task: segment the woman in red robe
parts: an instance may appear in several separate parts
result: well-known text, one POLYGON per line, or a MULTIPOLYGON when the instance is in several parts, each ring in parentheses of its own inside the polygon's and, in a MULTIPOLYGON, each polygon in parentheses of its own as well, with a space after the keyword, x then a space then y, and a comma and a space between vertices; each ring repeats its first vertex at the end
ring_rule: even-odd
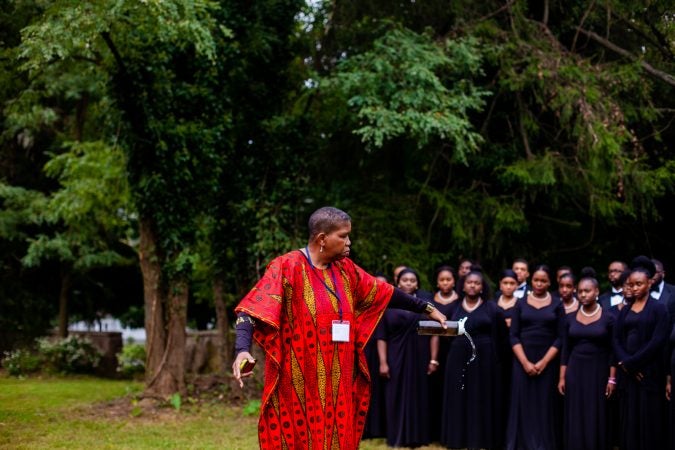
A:
POLYGON ((357 449, 363 430, 370 397, 370 377, 363 349, 387 306, 429 313, 431 318, 443 323, 446 317, 428 303, 408 295, 366 273, 349 259, 351 220, 347 214, 337 208, 325 207, 313 213, 309 221, 310 238, 307 247, 276 258, 269 264, 263 277, 238 305, 236 357, 233 367, 234 377, 240 380, 251 373, 241 373, 240 366, 245 359, 253 360, 249 352, 251 333, 266 354, 264 386, 258 431, 260 448, 265 449, 357 449))

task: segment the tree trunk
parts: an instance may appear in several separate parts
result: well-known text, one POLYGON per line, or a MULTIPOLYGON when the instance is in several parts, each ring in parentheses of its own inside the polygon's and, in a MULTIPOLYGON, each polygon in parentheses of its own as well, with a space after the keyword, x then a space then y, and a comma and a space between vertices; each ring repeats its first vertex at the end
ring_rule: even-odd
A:
POLYGON ((58 336, 65 339, 68 335, 68 312, 67 307, 69 294, 72 283, 72 278, 70 270, 66 269, 63 269, 61 275, 61 283, 59 297, 58 336))
POLYGON ((167 310, 167 331, 164 352, 159 367, 152 373, 152 377, 146 385, 145 395, 156 397, 166 398, 177 392, 182 394, 186 393, 185 378, 185 351, 188 293, 188 284, 186 279, 169 280, 169 288, 167 310))
POLYGON ((217 323, 217 328, 220 338, 220 345, 219 352, 221 367, 221 372, 228 372, 230 363, 230 359, 229 326, 224 297, 224 283, 222 279, 216 276, 213 281, 213 292, 217 323))
POLYGON ((156 238, 150 222, 146 220, 141 220, 140 225, 139 261, 143 278, 146 343, 146 373, 145 377, 146 385, 152 380, 160 367, 165 348, 166 333, 165 329, 166 325, 164 319, 164 303, 162 298, 161 281, 161 268, 156 250, 156 238))

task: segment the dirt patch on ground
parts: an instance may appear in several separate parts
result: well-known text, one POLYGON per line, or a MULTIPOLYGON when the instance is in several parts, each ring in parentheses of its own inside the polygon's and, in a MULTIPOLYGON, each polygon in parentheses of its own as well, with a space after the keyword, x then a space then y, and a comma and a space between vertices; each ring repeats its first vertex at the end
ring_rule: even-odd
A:
POLYGON ((133 417, 143 420, 164 420, 178 417, 181 410, 189 410, 210 405, 225 404, 233 406, 244 406, 250 402, 261 399, 262 384, 260 380, 255 379, 247 379, 243 390, 236 381, 230 376, 210 374, 190 376, 186 380, 187 392, 179 396, 175 396, 164 399, 144 397, 142 393, 129 394, 123 397, 110 401, 98 403, 81 408, 77 411, 84 416, 90 417, 94 416, 113 420, 133 417))

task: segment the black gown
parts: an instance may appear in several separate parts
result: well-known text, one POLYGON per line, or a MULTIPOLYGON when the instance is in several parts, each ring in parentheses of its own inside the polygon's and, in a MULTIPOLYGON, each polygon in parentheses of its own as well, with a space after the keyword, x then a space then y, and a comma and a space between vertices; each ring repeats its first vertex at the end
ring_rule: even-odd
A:
POLYGON ((510 343, 509 334, 509 327, 507 320, 510 322, 512 319, 515 307, 504 309, 497 304, 498 298, 495 302, 502 313, 506 326, 506 335, 501 339, 500 346, 500 377, 501 409, 502 411, 499 418, 500 422, 501 442, 505 442, 505 436, 510 408, 511 382, 512 372, 512 368, 514 357, 510 343))
POLYGON ((369 407, 363 434, 363 439, 385 437, 386 435, 385 385, 384 380, 379 374, 379 357, 377 349, 377 341, 382 332, 383 324, 381 321, 373 334, 373 335, 366 345, 364 350, 368 364, 369 371, 371 379, 371 394, 369 407))
POLYGON ((602 310, 600 318, 586 325, 578 321, 576 313, 567 315, 563 334, 561 364, 567 366, 565 377, 564 415, 563 439, 565 448, 571 450, 603 450, 608 448, 607 429, 607 401, 605 393, 611 364, 612 332, 614 317, 610 312, 602 310))
POLYGON ((389 368, 390 378, 385 383, 385 396, 387 424, 387 445, 394 447, 414 447, 426 445, 430 442, 430 428, 429 387, 427 371, 430 358, 430 337, 417 335, 418 321, 427 319, 426 315, 395 309, 387 309, 384 314, 381 338, 387 342, 387 361, 389 368))
POLYGON ((494 301, 486 301, 469 313, 459 303, 450 319, 457 320, 468 316, 465 328, 473 340, 476 350, 476 358, 467 364, 472 355, 472 348, 468 339, 464 336, 449 338, 448 365, 445 375, 445 390, 443 396, 443 408, 441 435, 441 443, 450 448, 486 449, 499 448, 503 446, 500 417, 502 413, 501 405, 500 382, 494 375, 500 373, 499 354, 499 342, 504 339, 506 332, 504 317, 494 301))
MULTIPOLYGON (((620 400, 622 396, 623 386, 619 381, 620 376, 617 368, 617 383, 613 395, 608 399, 606 407, 607 421, 607 431, 608 447, 611 448, 619 447, 621 429, 620 428, 620 400)), ((619 304, 609 307, 609 309, 604 309, 603 303, 601 303, 599 298, 598 302, 603 308, 603 312, 608 311, 613 317, 614 324, 616 324, 620 310, 619 308, 619 304)), ((609 298, 608 296, 607 304, 609 304, 609 298)), ((617 363, 615 359, 613 363, 617 363)))
POLYGON ((664 363, 666 346, 670 331, 669 321, 666 306, 656 300, 649 298, 641 312, 635 314, 628 305, 620 311, 614 328, 613 347, 617 362, 622 362, 628 373, 621 369, 617 368, 617 380, 622 389, 620 404, 620 447, 623 449, 648 450, 667 448, 665 386, 666 376, 664 363), (635 376, 639 372, 645 377, 639 382, 635 376))
MULTIPOLYGON (((510 406, 507 430, 507 449, 542 450, 550 450, 558 447, 561 439, 561 402, 557 389, 559 374, 558 358, 554 358, 540 375, 530 377, 524 370, 518 359, 514 357, 512 367, 512 380, 510 406)), ((560 349, 564 310, 562 304, 552 302, 547 306, 538 309, 528 304, 526 297, 517 301, 513 314, 510 330, 511 346, 521 343, 528 361, 535 363, 541 359, 551 347, 560 349)))
MULTIPOLYGON (((450 342, 449 338, 440 338, 437 358, 439 365, 436 371, 429 376, 430 390, 430 437, 432 441, 439 441, 442 424, 442 414, 443 406, 439 400, 443 397, 445 373, 447 369, 447 355, 450 342)), ((442 304, 433 300, 434 306, 450 320, 455 309, 461 300, 456 300, 449 304, 442 304)))

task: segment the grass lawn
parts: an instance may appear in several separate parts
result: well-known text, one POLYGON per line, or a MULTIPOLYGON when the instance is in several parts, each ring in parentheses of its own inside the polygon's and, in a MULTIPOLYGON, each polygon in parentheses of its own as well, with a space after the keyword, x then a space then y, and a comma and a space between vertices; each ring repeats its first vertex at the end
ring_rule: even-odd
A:
MULTIPOLYGON (((148 449, 153 448, 174 449, 205 449, 248 450, 257 448, 257 415, 245 415, 243 407, 227 405, 217 400, 183 405, 179 411, 170 406, 149 412, 134 405, 134 394, 142 389, 141 383, 84 377, 80 378, 35 378, 19 379, 2 376, 0 380, 0 449, 148 449)), ((363 441, 362 450, 383 450, 388 448, 383 440, 363 441)), ((442 447, 424 447, 428 449, 436 449, 442 447)))

